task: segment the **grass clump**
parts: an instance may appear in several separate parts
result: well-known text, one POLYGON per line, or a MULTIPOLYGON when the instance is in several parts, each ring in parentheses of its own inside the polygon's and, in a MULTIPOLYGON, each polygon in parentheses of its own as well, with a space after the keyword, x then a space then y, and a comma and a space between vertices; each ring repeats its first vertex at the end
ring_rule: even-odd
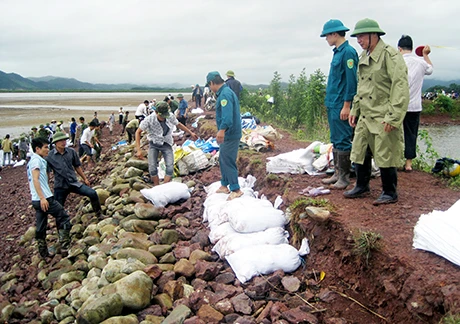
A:
POLYGON ((381 239, 383 238, 381 234, 375 232, 369 231, 364 231, 360 230, 353 236, 354 242, 353 251, 356 256, 364 262, 367 267, 369 265, 369 261, 374 251, 378 251, 382 248, 382 244, 381 239))
POLYGON ((442 318, 440 322, 440 324, 460 324, 460 314, 448 314, 442 318))

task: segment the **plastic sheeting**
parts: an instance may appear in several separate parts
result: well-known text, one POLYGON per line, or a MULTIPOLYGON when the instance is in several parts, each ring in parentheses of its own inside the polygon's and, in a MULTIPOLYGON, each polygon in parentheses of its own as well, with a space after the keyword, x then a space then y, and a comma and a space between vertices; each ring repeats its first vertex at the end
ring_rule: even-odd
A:
POLYGON ((310 144, 307 148, 295 150, 290 152, 281 154, 273 157, 269 157, 266 166, 266 171, 270 173, 284 173, 299 174, 308 173, 309 175, 313 175, 318 174, 313 165, 315 157, 314 149, 316 146, 321 144, 321 142, 317 141, 310 144))
POLYGON ((419 219, 414 229, 413 248, 420 249, 432 252, 450 261, 455 264, 460 266, 460 200, 459 200, 445 212, 435 210, 428 214, 422 214, 419 219))

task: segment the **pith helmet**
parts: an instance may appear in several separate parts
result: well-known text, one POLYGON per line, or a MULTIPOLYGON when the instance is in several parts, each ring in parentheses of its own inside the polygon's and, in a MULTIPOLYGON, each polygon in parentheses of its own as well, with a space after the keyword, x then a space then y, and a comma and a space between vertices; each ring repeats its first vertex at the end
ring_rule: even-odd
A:
POLYGON ((380 28, 378 23, 374 20, 367 18, 364 19, 357 22, 353 31, 350 36, 355 37, 360 34, 375 33, 379 35, 385 35, 385 32, 381 29, 380 28))
POLYGON ((53 137, 52 143, 54 144, 55 143, 61 140, 67 140, 69 138, 66 133, 60 132, 56 132, 53 137))
POLYGON ((332 19, 331 19, 324 24, 322 33, 321 33, 320 37, 324 37, 328 34, 330 34, 336 32, 345 31, 343 32, 349 31, 349 28, 345 27, 341 21, 340 20, 332 19))

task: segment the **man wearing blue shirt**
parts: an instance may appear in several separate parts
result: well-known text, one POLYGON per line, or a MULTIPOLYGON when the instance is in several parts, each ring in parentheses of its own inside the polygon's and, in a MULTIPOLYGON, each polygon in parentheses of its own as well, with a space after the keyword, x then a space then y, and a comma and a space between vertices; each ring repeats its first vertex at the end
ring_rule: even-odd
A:
POLYGON ((187 113, 188 106, 187 102, 182 94, 178 94, 177 97, 179 100, 179 108, 178 118, 177 116, 178 121, 184 125, 186 125, 187 113))
POLYGON ((32 205, 36 212, 36 237, 39 253, 43 259, 49 256, 46 240, 47 218, 49 213, 55 218, 59 236, 62 252, 66 251, 70 245, 70 232, 71 226, 68 215, 61 204, 54 198, 48 183, 47 167, 47 163, 45 159, 49 152, 49 143, 47 139, 42 137, 37 137, 32 140, 32 145, 33 153, 27 167, 27 172, 30 190, 32 198, 32 205))
POLYGON ((352 128, 348 122, 352 101, 357 89, 357 70, 358 56, 356 51, 348 42, 345 38, 345 32, 350 30, 340 21, 332 19, 325 23, 320 37, 325 37, 329 46, 334 46, 334 53, 330 68, 327 85, 325 103, 327 109, 330 132, 330 139, 333 145, 333 156, 335 168, 335 173, 331 178, 321 181, 325 184, 332 184, 331 189, 344 189, 349 185, 351 141, 352 139, 352 128))
POLYGON ((217 95, 216 110, 216 118, 218 133, 217 131, 216 140, 219 145, 219 163, 221 174, 221 187, 216 191, 219 193, 230 193, 227 200, 231 200, 239 197, 243 195, 238 182, 238 171, 236 163, 239 145, 242 134, 241 120, 239 100, 236 95, 224 82, 220 75, 216 70, 207 74, 207 81, 209 88, 217 95))

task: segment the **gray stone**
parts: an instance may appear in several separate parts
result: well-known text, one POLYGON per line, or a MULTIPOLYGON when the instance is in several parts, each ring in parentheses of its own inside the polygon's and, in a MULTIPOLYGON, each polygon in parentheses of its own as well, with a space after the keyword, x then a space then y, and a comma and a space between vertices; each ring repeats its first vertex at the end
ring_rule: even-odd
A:
POLYGON ((111 317, 116 316, 121 314, 123 309, 123 304, 121 296, 117 293, 113 293, 105 296, 95 297, 88 299, 82 306, 78 311, 76 316, 77 324, 97 324, 111 317))
POLYGON ((150 304, 150 298, 153 286, 153 282, 151 278, 142 271, 137 271, 121 279, 114 283, 107 286, 102 289, 102 294, 105 295, 116 293, 121 297, 123 306, 132 310, 140 310, 146 307, 150 304))
POLYGON ((211 261, 212 261, 212 256, 208 253, 204 251, 200 250, 194 250, 190 255, 189 259, 192 264, 195 265, 198 260, 211 261))
POLYGON ((54 316, 53 312, 50 311, 45 309, 40 314, 40 318, 42 323, 45 324, 49 324, 54 320, 54 316))
POLYGON ((179 239, 179 235, 177 231, 175 230, 170 230, 166 229, 162 231, 160 240, 161 244, 168 244, 177 243, 179 239))
POLYGON ((152 299, 152 302, 155 304, 160 306, 165 309, 171 309, 173 305, 171 297, 168 294, 164 293, 163 293, 155 295, 152 299))
POLYGON ((129 232, 139 232, 143 233, 150 234, 154 232, 158 223, 159 222, 153 221, 135 219, 131 219, 129 220, 124 222, 120 224, 122 228, 129 232))
POLYGON ((176 262, 176 258, 174 256, 172 252, 166 254, 160 258, 159 263, 165 264, 164 263, 174 264, 176 262))
POLYGON ((191 315, 191 311, 187 306, 183 305, 180 305, 173 309, 173 310, 164 320, 161 324, 181 324, 191 315))
POLYGON ((190 223, 188 219, 182 216, 180 217, 179 217, 175 220, 175 224, 178 226, 182 226, 187 227, 191 224, 190 223))
POLYGON ((132 314, 131 315, 125 316, 120 316, 112 317, 102 322, 101 324, 137 324, 139 323, 136 315, 132 314))
POLYGON ((57 320, 60 321, 70 316, 74 316, 73 311, 71 307, 65 304, 58 304, 54 309, 54 315, 57 320))
POLYGON ((132 166, 128 168, 124 175, 124 178, 130 178, 142 176, 144 171, 135 167, 132 166))
POLYGON ((326 208, 310 206, 305 209, 308 216, 312 219, 318 222, 326 222, 330 217, 330 213, 326 208))
POLYGON ((132 158, 128 160, 125 165, 127 167, 134 167, 141 170, 146 171, 148 171, 148 163, 147 159, 142 160, 134 158, 132 158))
POLYGON ((86 276, 85 272, 81 271, 77 270, 79 271, 72 271, 67 273, 63 273, 60 277, 60 279, 64 284, 69 283, 75 281, 82 281, 85 277, 86 276))
POLYGON ((27 231, 21 237, 19 241, 19 245, 24 245, 25 243, 29 243, 35 238, 35 234, 36 230, 35 226, 32 226, 27 229, 27 231))
POLYGON ((242 313, 243 314, 248 315, 252 313, 253 303, 252 301, 246 294, 242 293, 230 299, 231 302, 236 312, 242 313))
POLYGON ((150 203, 136 203, 134 207, 134 212, 136 216, 140 219, 147 220, 158 220, 162 218, 162 216, 164 208, 157 207, 150 203))
POLYGON ((118 194, 122 191, 128 189, 130 189, 129 183, 125 183, 123 184, 118 184, 113 187, 112 186, 111 192, 114 194, 118 194))
POLYGON ((110 197, 111 193, 109 191, 102 189, 96 189, 96 191, 98 195, 100 204, 103 205, 105 205, 106 200, 110 197))
POLYGON ((147 251, 139 249, 129 248, 125 248, 120 250, 113 255, 114 258, 119 259, 125 259, 132 258, 136 259, 140 261, 146 265, 150 264, 154 264, 158 262, 155 256, 151 253, 147 251))
POLYGON ((157 258, 162 256, 171 251, 172 249, 171 245, 166 245, 162 244, 164 245, 153 245, 148 248, 148 251, 157 257, 157 258))
POLYGON ((293 276, 286 276, 282 278, 281 282, 284 288, 288 291, 292 293, 298 291, 298 290, 300 287, 300 281, 297 277, 293 276))

